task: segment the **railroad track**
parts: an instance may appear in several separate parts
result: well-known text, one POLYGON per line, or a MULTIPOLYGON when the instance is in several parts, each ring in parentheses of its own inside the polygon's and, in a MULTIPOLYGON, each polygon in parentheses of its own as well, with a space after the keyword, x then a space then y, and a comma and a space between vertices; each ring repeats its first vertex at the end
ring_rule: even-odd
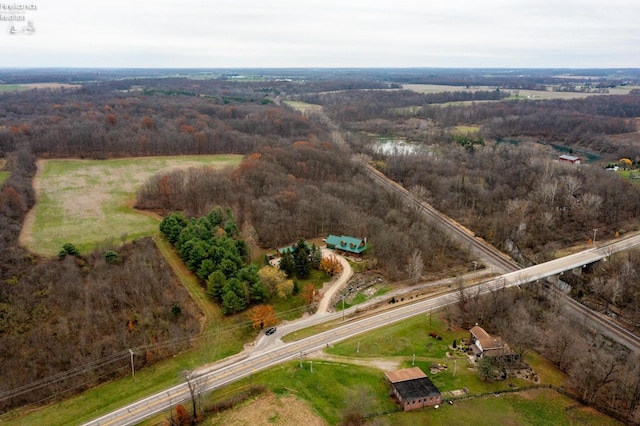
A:
MULTIPOLYGON (((481 238, 476 237, 474 233, 452 219, 438 211, 430 205, 417 199, 406 189, 369 165, 364 165, 369 176, 384 187, 409 199, 411 203, 419 207, 424 215, 460 244, 487 263, 504 273, 514 272, 523 268, 521 266, 481 238)), ((619 325, 607 317, 588 308, 561 292, 554 285, 547 286, 554 295, 562 300, 564 309, 576 317, 584 319, 584 323, 606 336, 636 352, 640 352, 640 337, 619 325)))
POLYGON ((400 185, 387 177, 376 169, 369 165, 365 165, 367 174, 382 186, 411 200, 414 206, 418 206, 424 215, 456 241, 477 256, 495 267, 501 272, 505 273, 517 270, 521 268, 517 263, 479 237, 475 237, 475 233, 449 217, 441 213, 429 204, 416 199, 410 192, 400 185))

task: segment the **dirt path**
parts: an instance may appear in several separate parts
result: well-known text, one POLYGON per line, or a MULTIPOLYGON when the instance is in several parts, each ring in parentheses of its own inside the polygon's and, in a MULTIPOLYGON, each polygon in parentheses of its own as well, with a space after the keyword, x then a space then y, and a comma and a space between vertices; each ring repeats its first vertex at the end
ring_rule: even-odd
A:
POLYGON ((173 250, 168 242, 160 236, 155 236, 154 240, 158 249, 172 269, 174 273, 188 292, 193 301, 197 304, 203 314, 201 322, 201 330, 211 321, 219 319, 219 315, 214 306, 208 299, 206 294, 200 285, 195 275, 189 271, 173 250))
POLYGON ((337 356, 326 353, 323 349, 318 351, 313 352, 306 355, 308 358, 321 359, 338 363, 354 364, 369 367, 375 367, 385 371, 395 370, 399 368, 402 360, 395 360, 387 358, 354 358, 341 356, 337 356))
POLYGON ((27 247, 32 241, 32 231, 35 220, 35 211, 37 203, 37 199, 41 189, 41 180, 46 160, 37 160, 37 170, 33 180, 33 185, 36 201, 25 217, 18 241, 20 246, 27 247))

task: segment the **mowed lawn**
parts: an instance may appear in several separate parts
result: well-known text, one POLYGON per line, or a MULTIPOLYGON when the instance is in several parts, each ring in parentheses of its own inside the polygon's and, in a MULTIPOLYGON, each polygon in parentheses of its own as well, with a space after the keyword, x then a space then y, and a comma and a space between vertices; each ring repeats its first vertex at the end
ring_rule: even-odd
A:
POLYGON ((549 389, 536 389, 517 393, 486 396, 481 398, 457 401, 452 405, 444 404, 438 409, 428 408, 411 412, 389 414, 378 418, 382 425, 406 426, 423 425, 442 425, 463 426, 472 424, 482 426, 507 425, 561 425, 572 426, 593 425, 604 426, 623 424, 590 408, 579 405, 573 400, 549 389))
POLYGON ((150 235, 157 231, 159 222, 158 218, 132 208, 137 190, 146 180, 158 172, 195 167, 207 166, 217 169, 237 166, 243 158, 239 155, 218 155, 214 156, 185 156, 119 159, 115 160, 47 160, 39 163, 39 176, 36 183, 37 201, 31 220, 27 220, 20 239, 30 250, 45 255, 56 255, 64 243, 71 242, 84 253, 109 239, 119 239, 126 235, 128 240, 150 235))

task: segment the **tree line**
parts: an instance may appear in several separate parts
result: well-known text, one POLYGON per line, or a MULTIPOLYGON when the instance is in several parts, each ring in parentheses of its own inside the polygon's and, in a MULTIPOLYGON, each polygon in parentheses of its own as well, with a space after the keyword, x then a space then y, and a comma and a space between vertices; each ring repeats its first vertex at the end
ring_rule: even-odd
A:
POLYGON ((499 90, 485 91, 447 91, 425 94, 410 90, 384 90, 380 91, 368 90, 352 90, 343 92, 321 93, 308 93, 297 96, 300 100, 309 103, 323 105, 328 115, 333 119, 343 123, 347 122, 362 121, 375 118, 394 118, 398 116, 397 109, 417 106, 422 107, 434 104, 441 104, 451 102, 499 100, 510 95, 499 90))
MULTIPOLYGON (((236 92, 227 92, 218 87, 219 95, 239 99, 227 102, 217 97, 209 97, 159 94, 151 95, 128 91, 120 92, 97 86, 90 86, 80 89, 36 90, 0 93, 0 156, 15 150, 22 144, 28 142, 37 157, 66 157, 99 158, 189 154, 249 153, 259 146, 278 146, 300 139, 323 135, 324 129, 307 118, 272 103, 263 103, 262 92, 259 98, 246 100, 239 88, 236 92)), ((274 94, 267 94, 270 100, 274 94)))

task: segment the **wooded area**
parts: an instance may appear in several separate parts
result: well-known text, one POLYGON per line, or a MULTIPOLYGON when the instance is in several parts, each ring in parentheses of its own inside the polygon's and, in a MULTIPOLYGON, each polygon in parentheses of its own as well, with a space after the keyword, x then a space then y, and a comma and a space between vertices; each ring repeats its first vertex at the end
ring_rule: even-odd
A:
POLYGON ((202 215, 215 203, 232 206, 237 223, 247 223, 254 229, 261 247, 280 247, 302 238, 314 238, 330 234, 367 236, 371 251, 371 255, 393 280, 409 277, 407 265, 412 254, 417 250, 425 262, 425 272, 441 271, 456 265, 470 265, 470 259, 452 244, 450 239, 439 230, 428 224, 398 197, 373 184, 358 164, 350 161, 349 154, 326 142, 299 142, 294 143, 289 149, 265 147, 250 155, 236 170, 217 172, 197 169, 173 172, 154 177, 140 189, 137 200, 137 208, 160 209, 164 212, 182 209, 192 215, 202 215))

